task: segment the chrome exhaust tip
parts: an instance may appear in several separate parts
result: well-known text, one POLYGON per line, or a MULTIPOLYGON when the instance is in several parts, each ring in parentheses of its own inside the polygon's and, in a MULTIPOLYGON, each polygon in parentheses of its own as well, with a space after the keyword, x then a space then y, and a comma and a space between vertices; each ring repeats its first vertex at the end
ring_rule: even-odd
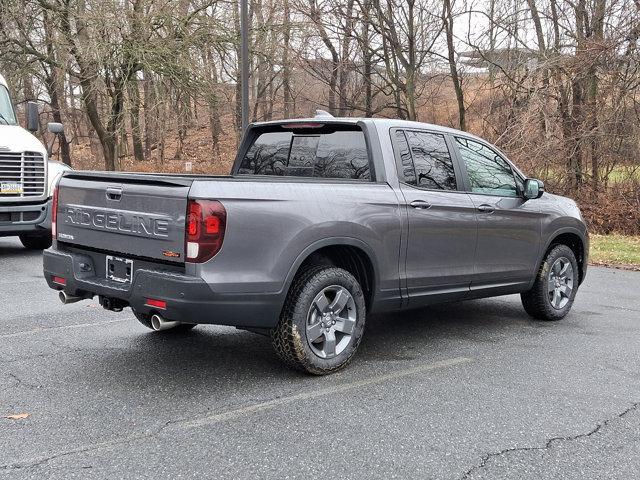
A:
POLYGON ((59 298, 62 304, 67 305, 69 304, 78 302, 86 299, 86 297, 76 296, 74 296, 70 295, 63 291, 59 291, 59 298))
POLYGON ((154 331, 161 331, 170 329, 180 325, 181 322, 175 321, 166 320, 159 315, 154 313, 151 318, 151 325, 154 331))

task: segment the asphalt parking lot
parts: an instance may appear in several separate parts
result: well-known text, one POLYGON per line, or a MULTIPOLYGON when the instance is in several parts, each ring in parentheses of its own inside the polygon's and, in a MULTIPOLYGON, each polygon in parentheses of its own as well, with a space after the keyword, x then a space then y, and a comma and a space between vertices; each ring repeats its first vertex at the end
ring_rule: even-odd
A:
POLYGON ((637 478, 640 464, 640 273, 591 267, 571 314, 560 323, 540 323, 527 318, 516 296, 439 306, 420 311, 370 318, 358 356, 346 370, 328 377, 316 378, 289 371, 279 363, 265 337, 225 327, 200 326, 191 333, 171 336, 151 332, 140 326, 128 309, 121 313, 104 312, 95 301, 62 306, 42 278, 40 254, 23 251, 17 239, 0 240, 0 478, 440 478, 637 478), (29 417, 17 420, 5 416, 27 412, 29 417))

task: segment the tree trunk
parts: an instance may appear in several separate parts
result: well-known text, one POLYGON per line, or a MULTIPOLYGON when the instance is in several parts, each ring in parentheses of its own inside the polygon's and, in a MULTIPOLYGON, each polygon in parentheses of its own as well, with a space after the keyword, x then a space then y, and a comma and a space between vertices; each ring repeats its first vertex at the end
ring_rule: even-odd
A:
POLYGON ((244 0, 238 0, 233 9, 233 18, 235 31, 238 32, 236 39, 235 51, 236 61, 236 68, 235 99, 235 122, 236 132, 239 138, 242 132, 242 79, 241 72, 242 68, 241 61, 242 54, 241 52, 240 19, 239 15, 240 1, 244 0))
POLYGON ((338 92, 339 102, 339 108, 338 112, 341 117, 347 116, 347 86, 350 73, 349 62, 350 41, 353 34, 353 12, 354 0, 348 0, 345 15, 345 30, 341 40, 342 45, 341 46, 339 78, 338 92))
MULTIPOLYGON (((58 79, 57 72, 53 73, 56 69, 54 66, 50 75, 46 77, 47 90, 49 94, 52 111, 53 120, 58 123, 64 123, 61 114, 60 90, 58 86, 58 79)), ((64 132, 58 135, 58 139, 60 148, 61 161, 71 167, 72 163, 69 142, 64 132)))
POLYGON ((336 93, 338 81, 338 77, 340 66, 340 58, 338 53, 323 25, 321 15, 314 0, 309 0, 310 14, 313 21, 317 29, 321 39, 331 56, 329 83, 328 102, 328 110, 332 115, 336 115, 336 93))
MULTIPOLYGON (((599 90, 598 67, 596 60, 592 60, 587 73, 588 90, 587 95, 587 101, 589 113, 588 124, 589 131, 588 136, 589 147, 591 159, 591 181, 594 192, 598 190, 598 184, 600 175, 598 135, 599 126, 598 115, 598 102, 599 90)), ((591 30, 593 37, 591 44, 596 46, 602 45, 604 34, 604 21, 606 6, 606 0, 596 0, 592 17, 592 26, 591 30)))
POLYGON ((144 158, 150 159, 152 150, 156 147, 157 139, 158 110, 156 103, 156 87, 151 72, 145 69, 143 72, 143 90, 144 98, 143 102, 144 134, 144 158))
POLYGON ((459 119, 459 126, 460 130, 466 131, 466 112, 464 102, 464 94, 458 70, 457 70, 455 54, 455 49, 453 41, 453 17, 451 4, 451 0, 443 0, 443 22, 444 22, 448 54, 448 61, 457 102, 459 119))
MULTIPOLYGON (((45 76, 45 82, 51 105, 53 120, 58 123, 63 123, 62 114, 62 104, 64 101, 64 88, 60 81, 60 73, 59 68, 55 65, 49 65, 49 74, 45 76)), ((54 63, 57 63, 57 55, 54 46, 53 32, 51 31, 51 27, 48 16, 48 12, 44 9, 43 14, 46 49, 48 58, 54 63)), ((65 133, 58 134, 58 138, 60 149, 60 155, 62 162, 71 167, 72 163, 70 151, 70 146, 65 133)))
POLYGON ((370 117, 373 115, 372 94, 372 56, 369 37, 370 27, 370 9, 369 0, 363 0, 363 8, 362 37, 363 74, 364 90, 364 105, 365 117, 370 117))
POLYGON ((283 39, 282 68, 283 107, 283 117, 286 119, 291 117, 293 113, 292 104, 291 79, 291 68, 289 56, 290 52, 291 32, 291 16, 289 0, 283 0, 283 39))
POLYGON ((130 106, 130 112, 131 132, 134 157, 136 161, 145 161, 140 121, 140 95, 137 77, 128 82, 128 87, 130 106))

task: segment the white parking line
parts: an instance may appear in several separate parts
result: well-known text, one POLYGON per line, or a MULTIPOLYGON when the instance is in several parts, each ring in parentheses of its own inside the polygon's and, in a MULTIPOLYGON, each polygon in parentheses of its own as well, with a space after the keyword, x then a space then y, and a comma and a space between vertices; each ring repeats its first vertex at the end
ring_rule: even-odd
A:
POLYGON ((31 330, 15 332, 6 334, 0 334, 0 339, 25 336, 52 331, 62 330, 91 327, 98 326, 107 325, 120 322, 128 321, 130 319, 119 319, 113 320, 99 322, 67 325, 57 327, 35 328, 31 330))
POLYGON ((268 401, 249 405, 224 412, 193 420, 173 422, 167 425, 166 429, 181 430, 228 421, 253 413, 264 411, 303 400, 307 400, 351 390, 409 376, 466 363, 471 362, 472 358, 462 357, 453 358, 396 371, 390 373, 345 383, 317 390, 281 397, 268 401))
POLYGON ((348 391, 358 388, 377 384, 387 381, 467 363, 471 362, 472 358, 464 357, 456 357, 427 364, 420 365, 360 380, 342 383, 334 386, 278 398, 268 401, 249 405, 224 412, 192 420, 169 422, 163 427, 151 432, 142 432, 115 438, 103 442, 83 445, 50 454, 49 456, 22 460, 0 465, 0 471, 40 466, 52 460, 71 455, 108 448, 112 448, 130 442, 142 440, 158 435, 167 430, 180 431, 215 424, 240 418, 250 414, 269 410, 303 400, 313 399, 324 396, 348 391))

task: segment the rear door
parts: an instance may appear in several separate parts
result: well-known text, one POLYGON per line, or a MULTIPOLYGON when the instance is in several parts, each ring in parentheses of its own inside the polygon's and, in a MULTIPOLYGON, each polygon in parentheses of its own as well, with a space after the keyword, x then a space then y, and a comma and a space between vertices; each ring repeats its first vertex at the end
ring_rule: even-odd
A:
POLYGON ((477 211, 478 225, 478 239, 474 280, 472 284, 472 290, 513 288, 515 286, 528 284, 537 265, 540 245, 541 217, 540 210, 535 200, 525 200, 522 196, 523 180, 506 160, 494 149, 482 142, 461 136, 454 136, 454 142, 461 166, 465 171, 470 196, 477 211))
POLYGON ((406 259, 406 282, 410 305, 415 306, 445 299, 464 298, 468 293, 474 265, 477 230, 475 208, 467 193, 459 189, 461 172, 450 152, 450 145, 444 134, 429 131, 393 129, 392 135, 398 168, 398 173, 408 219, 408 229, 406 259))
POLYGON ((117 252, 122 255, 147 258, 179 263, 184 262, 185 218, 191 179, 141 175, 87 173, 78 172, 66 174, 61 180, 59 188, 57 223, 58 241, 108 252, 117 252))

